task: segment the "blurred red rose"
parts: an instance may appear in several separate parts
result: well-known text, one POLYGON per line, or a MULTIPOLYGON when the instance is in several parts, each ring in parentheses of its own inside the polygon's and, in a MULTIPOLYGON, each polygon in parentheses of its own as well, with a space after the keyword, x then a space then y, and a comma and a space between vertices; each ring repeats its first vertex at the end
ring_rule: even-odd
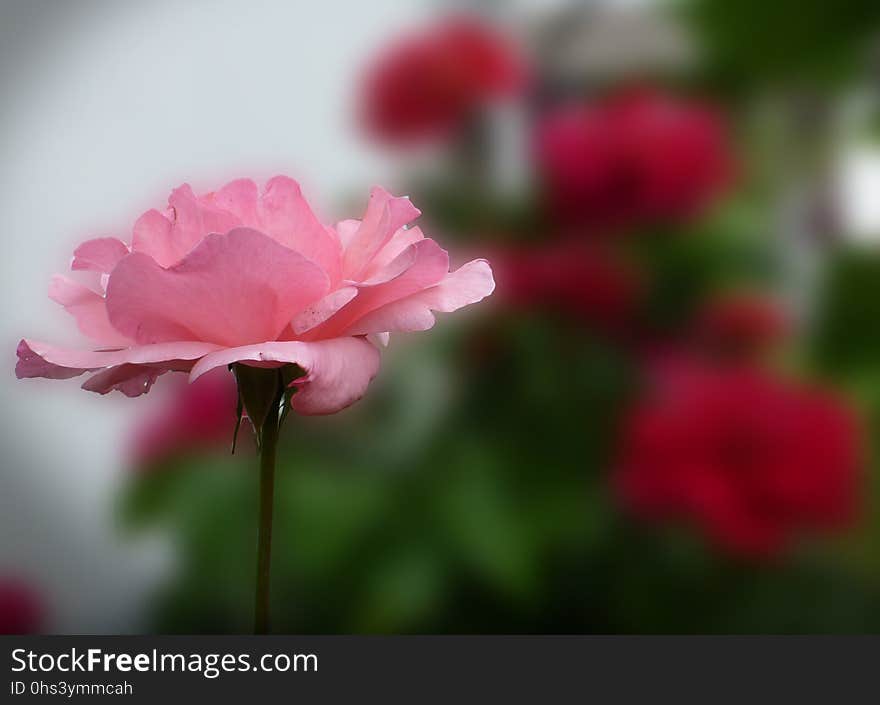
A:
POLYGON ((39 632, 43 628, 44 612, 42 601, 34 590, 27 584, 20 580, 6 577, 0 579, 0 634, 31 634, 39 632))
POLYGON ((712 542, 742 557, 769 558, 781 553, 800 532, 839 529, 851 523, 857 512, 861 453, 859 428, 852 410, 830 392, 794 384, 746 366, 713 368, 682 364, 665 366, 652 393, 635 405, 624 424, 623 440, 614 481, 621 501, 631 512, 648 520, 681 522, 701 529, 712 542))
POLYGON ((632 225, 685 220, 699 213, 730 180, 732 173, 732 159, 723 120, 718 112, 708 105, 653 91, 620 92, 601 101, 558 108, 543 117, 538 125, 535 144, 537 167, 552 212, 564 222, 604 229, 616 229, 632 225))
POLYGON ((713 355, 736 360, 744 360, 766 351, 785 337, 789 330, 789 321, 781 307, 772 299, 755 294, 743 293, 730 293, 711 299, 697 317, 693 332, 698 346, 713 355))
POLYGON ((473 111, 490 100, 512 94, 524 84, 524 66, 512 43, 494 29, 474 18, 457 17, 401 39, 381 53, 369 67, 365 76, 361 108, 364 124, 371 135, 384 141, 402 143, 443 136, 461 126, 473 111))
POLYGON ((513 248, 495 252, 492 259, 497 285, 496 295, 501 303, 510 307, 539 308, 565 312, 602 329, 619 331, 626 328, 638 303, 641 292, 640 282, 634 270, 606 248, 580 242, 563 241, 539 246, 513 248))
POLYGON ((233 376, 226 368, 217 368, 199 378, 191 384, 181 379, 154 415, 139 422, 132 443, 132 454, 136 466, 147 466, 166 459, 176 453, 197 450, 209 450, 228 447, 232 440, 237 402, 237 392, 233 376))

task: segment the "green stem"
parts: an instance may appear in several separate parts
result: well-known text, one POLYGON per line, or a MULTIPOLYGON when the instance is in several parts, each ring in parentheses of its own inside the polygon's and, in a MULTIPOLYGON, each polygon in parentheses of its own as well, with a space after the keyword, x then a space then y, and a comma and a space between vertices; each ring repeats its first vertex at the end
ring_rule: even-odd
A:
POLYGON ((280 398, 270 405, 261 430, 260 455, 260 485, 257 569, 255 604, 255 625, 254 630, 256 634, 266 634, 269 630, 270 584, 270 571, 276 450, 279 432, 279 420, 280 398))

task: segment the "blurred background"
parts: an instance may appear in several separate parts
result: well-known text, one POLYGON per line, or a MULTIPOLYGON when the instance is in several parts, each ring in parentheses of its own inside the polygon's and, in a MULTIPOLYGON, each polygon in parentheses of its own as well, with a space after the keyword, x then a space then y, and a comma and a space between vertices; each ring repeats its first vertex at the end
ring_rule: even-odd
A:
POLYGON ((423 335, 395 335, 366 399, 333 417, 289 417, 280 446, 272 584, 274 628, 278 632, 379 633, 880 632, 880 529, 874 449, 880 410, 880 7, 869 0, 506 2, 144 2, 4 0, 0 4, 0 206, 6 218, 0 335, 10 357, 0 381, 4 402, 0 480, 0 632, 248 632, 253 608, 257 491, 256 456, 243 428, 239 450, 229 455, 236 395, 225 370, 190 386, 168 375, 144 398, 103 397, 43 380, 14 380, 12 351, 22 335, 63 342, 75 338, 72 322, 44 294, 51 273, 66 270, 73 247, 85 238, 112 234, 128 240, 133 220, 185 180, 204 192, 238 176, 294 175, 326 222, 359 215, 374 182, 410 197, 423 212, 419 224, 460 262, 483 255, 493 263, 498 287, 489 301, 423 335))

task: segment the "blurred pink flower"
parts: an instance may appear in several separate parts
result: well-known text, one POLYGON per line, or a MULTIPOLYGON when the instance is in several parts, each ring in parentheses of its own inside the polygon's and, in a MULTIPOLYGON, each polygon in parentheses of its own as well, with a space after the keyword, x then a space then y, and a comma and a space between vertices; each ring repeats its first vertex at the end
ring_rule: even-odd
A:
POLYGON ((237 363, 273 368, 294 362, 307 373, 294 382, 293 410, 306 415, 337 412, 361 397, 380 366, 376 341, 387 342, 389 332, 424 330, 434 325, 433 311, 452 311, 485 298, 495 287, 488 262, 476 259, 449 273, 449 255, 416 227, 405 227, 421 213, 405 198, 394 197, 381 188, 373 188, 363 220, 346 220, 328 228, 316 218, 295 181, 280 175, 270 180, 261 193, 253 180, 239 179, 212 193, 196 196, 187 184, 173 191, 166 211, 149 210, 136 221, 130 245, 111 237, 88 240, 75 250, 71 268, 83 278, 54 277, 49 294, 73 316, 82 332, 97 343, 97 350, 70 350, 27 339, 19 343, 16 376, 63 379, 94 371, 82 388, 101 393, 116 389, 131 397, 147 392, 158 376, 169 371, 188 371, 191 382, 210 370, 237 363))
POLYGON ((369 67, 365 77, 361 100, 362 117, 367 131, 381 140, 400 143, 443 136, 462 126, 472 112, 493 99, 513 94, 524 84, 525 68, 510 41, 478 19, 469 17, 455 17, 401 39, 381 53, 369 67))
POLYGON ((33 588, 19 579, 5 577, 0 579, 0 634, 10 635, 15 634, 33 634, 38 632, 44 627, 44 609, 42 601, 33 588))
POLYGON ((161 461, 176 453, 204 449, 228 448, 232 440, 232 426, 238 395, 234 377, 226 369, 218 368, 202 376, 192 384, 178 384, 154 415, 138 421, 131 444, 131 452, 136 466, 143 467, 161 461))
POLYGON ((602 230, 656 222, 685 220, 698 214, 729 181, 732 175, 732 158, 722 118, 712 107, 650 90, 621 92, 599 101, 557 108, 542 118, 537 129, 535 145, 537 168, 553 212, 562 222, 593 227, 602 230))
POLYGON ((511 248, 494 252, 493 259, 500 303, 512 307, 536 308, 561 311, 578 318, 588 324, 610 331, 622 331, 631 323, 633 314, 641 295, 641 283, 635 271, 606 248, 572 241, 562 241, 538 246, 511 248))
POLYGON ((651 391, 633 407, 626 419, 614 481, 621 501, 633 513, 648 520, 685 523, 704 531, 710 540, 735 555, 763 560, 780 554, 799 533, 839 529, 851 524, 857 514, 862 455, 861 433, 853 410, 830 391, 794 384, 750 365, 714 366, 668 358, 656 368, 651 391))

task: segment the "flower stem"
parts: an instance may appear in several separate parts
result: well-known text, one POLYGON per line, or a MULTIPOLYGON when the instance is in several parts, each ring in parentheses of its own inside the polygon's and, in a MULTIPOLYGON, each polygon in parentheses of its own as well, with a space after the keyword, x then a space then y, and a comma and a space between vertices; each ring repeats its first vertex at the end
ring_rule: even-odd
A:
POLYGON ((270 593, 270 572, 276 451, 279 432, 279 419, 280 399, 276 399, 270 406, 260 432, 261 437, 260 448, 260 485, 257 572, 255 602, 255 623, 254 630, 256 634, 267 634, 269 629, 270 593))

